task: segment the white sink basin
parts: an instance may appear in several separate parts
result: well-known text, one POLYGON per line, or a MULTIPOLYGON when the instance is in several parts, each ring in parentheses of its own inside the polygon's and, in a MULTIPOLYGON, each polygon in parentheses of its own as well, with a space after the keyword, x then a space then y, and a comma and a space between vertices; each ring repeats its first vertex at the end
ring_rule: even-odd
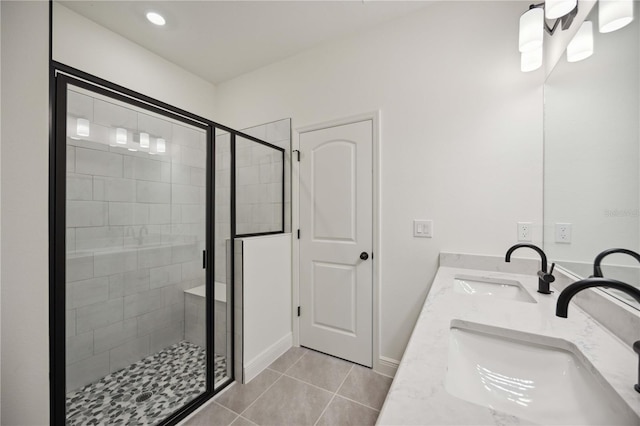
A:
POLYGON ((532 303, 537 303, 535 299, 526 291, 518 281, 505 279, 464 275, 456 275, 454 279, 454 291, 457 293, 478 296, 492 297, 509 300, 532 303))
MULTIPOLYGON (((574 345, 564 340, 453 320, 450 329, 448 368, 445 381, 446 390, 456 397, 540 424, 605 425, 639 425, 640 419, 594 370, 574 345)), ((629 382, 632 387, 634 371, 629 373, 629 382)))

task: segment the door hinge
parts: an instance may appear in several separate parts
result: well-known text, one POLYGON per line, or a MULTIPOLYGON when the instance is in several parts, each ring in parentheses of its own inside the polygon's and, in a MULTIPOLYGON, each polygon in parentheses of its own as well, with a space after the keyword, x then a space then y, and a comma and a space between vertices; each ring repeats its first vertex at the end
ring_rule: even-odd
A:
POLYGON ((206 250, 203 250, 203 269, 206 269, 206 250))
POLYGON ((297 232, 297 239, 300 239, 300 229, 298 229, 297 232))
POLYGON ((297 161, 300 162, 300 151, 298 150, 293 150, 292 152, 297 154, 297 161))
POLYGON ((301 308, 299 305, 297 308, 297 316, 300 317, 301 315, 301 308))

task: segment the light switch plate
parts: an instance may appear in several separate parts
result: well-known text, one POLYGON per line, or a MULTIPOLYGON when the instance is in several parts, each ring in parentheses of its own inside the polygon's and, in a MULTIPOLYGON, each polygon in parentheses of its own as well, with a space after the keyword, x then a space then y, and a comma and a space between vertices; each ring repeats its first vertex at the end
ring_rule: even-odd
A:
POLYGON ((414 220, 413 225, 413 233, 414 237, 433 238, 433 220, 414 220))

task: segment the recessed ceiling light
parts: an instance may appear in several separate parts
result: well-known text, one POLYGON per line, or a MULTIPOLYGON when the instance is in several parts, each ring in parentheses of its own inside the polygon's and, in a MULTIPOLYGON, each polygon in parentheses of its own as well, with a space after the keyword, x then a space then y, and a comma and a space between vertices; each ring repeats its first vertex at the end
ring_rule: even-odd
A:
POLYGON ((166 21, 163 16, 155 12, 149 12, 146 14, 146 18, 152 23, 156 25, 161 26, 165 25, 166 21))

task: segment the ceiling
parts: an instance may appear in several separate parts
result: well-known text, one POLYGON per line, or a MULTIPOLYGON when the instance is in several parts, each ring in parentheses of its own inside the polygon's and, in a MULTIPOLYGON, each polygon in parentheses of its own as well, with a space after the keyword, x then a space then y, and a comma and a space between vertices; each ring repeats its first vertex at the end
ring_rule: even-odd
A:
POLYGON ((212 83, 217 84, 299 53, 318 45, 354 34, 425 7, 430 1, 362 1, 358 0, 324 1, 110 1, 58 1, 64 6, 115 32, 212 83), (165 27, 158 27, 149 23, 145 17, 145 13, 152 10, 161 13, 167 20, 165 27))

